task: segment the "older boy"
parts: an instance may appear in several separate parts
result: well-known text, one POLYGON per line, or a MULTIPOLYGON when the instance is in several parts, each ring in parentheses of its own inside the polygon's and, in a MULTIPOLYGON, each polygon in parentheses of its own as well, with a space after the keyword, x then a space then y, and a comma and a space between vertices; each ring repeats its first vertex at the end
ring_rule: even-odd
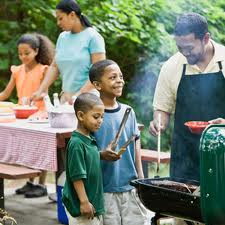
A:
MULTIPOLYGON (((116 225, 147 224, 147 219, 146 215, 147 211, 140 202, 135 190, 129 183, 132 179, 143 178, 143 174, 140 155, 140 150, 137 144, 139 137, 139 132, 134 111, 132 110, 128 118, 124 129, 119 140, 116 151, 133 135, 137 135, 137 139, 135 143, 131 143, 127 148, 120 159, 114 162, 105 161, 104 151, 101 152, 103 181, 106 214, 103 217, 103 221, 104 225, 116 225)), ((104 60, 96 63, 91 67, 89 74, 90 81, 100 93, 100 97, 104 103, 105 109, 104 120, 100 130, 94 133, 97 143, 100 149, 106 149, 109 143, 114 139, 119 127, 125 111, 129 106, 118 102, 116 98, 121 96, 124 84, 123 76, 119 67, 113 60, 104 60)))
POLYGON ((104 109, 104 105, 100 98, 95 95, 88 93, 80 94, 74 103, 74 107, 78 122, 77 130, 73 132, 67 148, 66 167, 66 181, 64 187, 62 200, 66 208, 69 221, 69 225, 100 225, 102 216, 104 212, 103 191, 100 161, 100 156, 95 139, 91 136, 91 132, 96 132, 100 127, 103 119, 104 109))

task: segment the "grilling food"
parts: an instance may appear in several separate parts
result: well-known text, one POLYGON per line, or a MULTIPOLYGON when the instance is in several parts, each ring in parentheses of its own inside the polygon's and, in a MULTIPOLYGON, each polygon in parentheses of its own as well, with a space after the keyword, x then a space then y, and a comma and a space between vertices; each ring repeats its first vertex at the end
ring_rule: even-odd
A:
POLYGON ((198 186, 190 184, 181 183, 168 180, 154 180, 156 181, 151 181, 151 184, 161 187, 162 187, 175 190, 187 193, 193 193, 198 187, 198 186))

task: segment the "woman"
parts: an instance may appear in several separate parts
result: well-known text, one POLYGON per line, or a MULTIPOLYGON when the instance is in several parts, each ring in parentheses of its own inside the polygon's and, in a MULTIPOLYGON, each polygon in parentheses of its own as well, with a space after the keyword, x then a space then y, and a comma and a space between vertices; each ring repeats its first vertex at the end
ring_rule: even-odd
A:
POLYGON ((57 25, 64 31, 59 36, 57 41, 55 58, 50 66, 46 76, 37 92, 34 93, 32 99, 38 100, 47 89, 57 78, 60 74, 62 78, 62 84, 61 103, 70 102, 72 101, 72 96, 77 96, 81 93, 90 91, 94 88, 88 78, 88 74, 91 64, 101 60, 105 59, 105 47, 104 40, 100 34, 95 30, 92 27, 87 18, 83 15, 79 6, 74 0, 61 0, 56 7, 56 11, 57 25))

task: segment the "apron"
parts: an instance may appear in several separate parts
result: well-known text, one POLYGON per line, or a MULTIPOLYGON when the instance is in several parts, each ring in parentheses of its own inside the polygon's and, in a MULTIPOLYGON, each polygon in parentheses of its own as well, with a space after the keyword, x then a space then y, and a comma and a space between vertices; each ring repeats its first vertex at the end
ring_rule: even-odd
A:
POLYGON ((186 64, 184 65, 181 79, 178 87, 176 104, 174 128, 171 153, 170 172, 171 177, 181 178, 200 181, 200 163, 199 144, 201 135, 191 133, 184 123, 188 121, 206 121, 220 117, 225 118, 225 80, 222 71, 222 66, 221 62, 218 62, 219 71, 218 72, 193 75, 185 75, 186 69, 186 64))

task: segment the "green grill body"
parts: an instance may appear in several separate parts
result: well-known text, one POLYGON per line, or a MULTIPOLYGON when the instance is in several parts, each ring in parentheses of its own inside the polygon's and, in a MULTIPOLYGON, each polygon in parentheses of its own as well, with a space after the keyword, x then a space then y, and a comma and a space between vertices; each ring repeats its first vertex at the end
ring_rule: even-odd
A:
POLYGON ((225 225, 225 125, 211 125, 204 131, 201 137, 200 146, 200 175, 201 197, 201 209, 202 215, 204 220, 207 225, 225 225))

